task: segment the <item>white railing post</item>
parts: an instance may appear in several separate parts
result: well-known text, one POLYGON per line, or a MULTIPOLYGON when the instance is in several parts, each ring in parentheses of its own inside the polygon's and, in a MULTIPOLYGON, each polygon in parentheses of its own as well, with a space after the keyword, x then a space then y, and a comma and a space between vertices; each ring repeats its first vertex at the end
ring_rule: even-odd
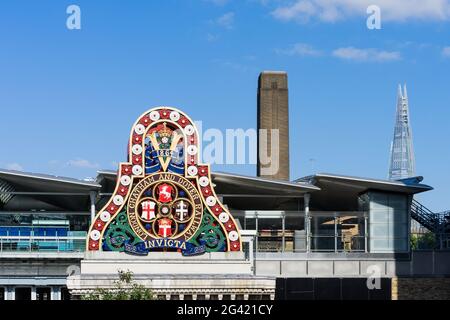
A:
POLYGON ((311 246, 310 241, 311 243, 310 234, 310 222, 309 209, 310 195, 309 193, 305 193, 304 198, 304 205, 305 219, 306 239, 306 252, 309 253, 310 251, 311 246))
POLYGON ((338 226, 337 228, 338 222, 337 214, 335 211, 334 216, 334 239, 335 249, 335 253, 337 253, 338 249, 337 251, 338 235, 338 226))
POLYGON ((367 224, 368 219, 367 214, 364 214, 364 233, 365 249, 365 253, 368 253, 368 222, 367 224))
POLYGON ((95 218, 96 212, 95 202, 96 198, 96 193, 95 191, 91 191, 89 195, 90 195, 90 206, 91 224, 92 224, 95 218))

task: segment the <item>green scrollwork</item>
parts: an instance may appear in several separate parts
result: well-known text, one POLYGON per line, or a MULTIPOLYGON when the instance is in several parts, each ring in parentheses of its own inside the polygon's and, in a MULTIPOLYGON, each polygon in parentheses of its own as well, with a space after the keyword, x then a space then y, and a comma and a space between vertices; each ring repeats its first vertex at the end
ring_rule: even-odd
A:
POLYGON ((201 225, 195 235, 188 241, 196 246, 205 245, 207 252, 217 252, 226 251, 226 238, 221 226, 206 209, 204 212, 203 219, 201 225))
POLYGON ((124 243, 127 242, 134 245, 141 241, 140 239, 134 232, 128 223, 128 217, 127 219, 126 209, 125 209, 119 213, 110 224, 107 229, 104 235, 103 242, 103 251, 124 251, 124 243))

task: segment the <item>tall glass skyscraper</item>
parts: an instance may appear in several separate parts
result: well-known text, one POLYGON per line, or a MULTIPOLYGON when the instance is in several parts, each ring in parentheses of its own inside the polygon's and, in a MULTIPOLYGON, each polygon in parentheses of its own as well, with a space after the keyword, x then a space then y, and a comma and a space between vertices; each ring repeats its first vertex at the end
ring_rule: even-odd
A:
POLYGON ((403 92, 400 84, 398 90, 396 122, 394 132, 394 137, 391 146, 391 150, 389 174, 389 179, 394 180, 404 179, 415 176, 415 162, 412 137, 412 132, 410 122, 410 118, 406 85, 404 85, 403 92))

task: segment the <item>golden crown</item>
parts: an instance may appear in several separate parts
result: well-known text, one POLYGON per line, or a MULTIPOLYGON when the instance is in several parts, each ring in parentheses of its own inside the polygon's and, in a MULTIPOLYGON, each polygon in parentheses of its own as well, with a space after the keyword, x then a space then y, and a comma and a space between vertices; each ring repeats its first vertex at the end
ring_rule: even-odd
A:
POLYGON ((162 137, 170 137, 172 135, 172 131, 171 129, 167 127, 166 123, 164 121, 163 126, 163 128, 158 131, 158 132, 161 138, 162 137))

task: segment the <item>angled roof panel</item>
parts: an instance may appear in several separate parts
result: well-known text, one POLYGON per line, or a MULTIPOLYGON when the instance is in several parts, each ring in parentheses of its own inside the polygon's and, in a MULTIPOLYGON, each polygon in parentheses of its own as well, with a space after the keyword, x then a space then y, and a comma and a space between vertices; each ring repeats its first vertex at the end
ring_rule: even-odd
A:
MULTIPOLYGON (((319 173, 311 176, 302 178, 296 181, 303 182, 308 181, 312 182, 316 185, 318 183, 326 183, 339 184, 339 185, 357 188, 374 189, 412 194, 433 190, 431 186, 419 183, 413 183, 412 179, 408 184, 408 181, 401 181, 377 179, 342 175, 323 173, 319 173)), ((415 181, 422 181, 419 179, 415 181)))
MULTIPOLYGON (((270 179, 220 172, 211 172, 213 181, 216 185, 216 192, 222 194, 268 194, 291 195, 299 195, 308 192, 320 190, 320 188, 307 182, 294 182, 270 179)), ((109 170, 99 170, 97 181, 101 181, 105 179, 116 179, 117 172, 109 170)))
POLYGON ((43 174, 32 173, 12 170, 0 169, 0 179, 10 182, 12 184, 18 183, 18 184, 38 182, 43 183, 56 184, 71 185, 84 188, 91 189, 97 189, 101 187, 98 183, 90 181, 82 180, 73 178, 65 177, 43 174))

